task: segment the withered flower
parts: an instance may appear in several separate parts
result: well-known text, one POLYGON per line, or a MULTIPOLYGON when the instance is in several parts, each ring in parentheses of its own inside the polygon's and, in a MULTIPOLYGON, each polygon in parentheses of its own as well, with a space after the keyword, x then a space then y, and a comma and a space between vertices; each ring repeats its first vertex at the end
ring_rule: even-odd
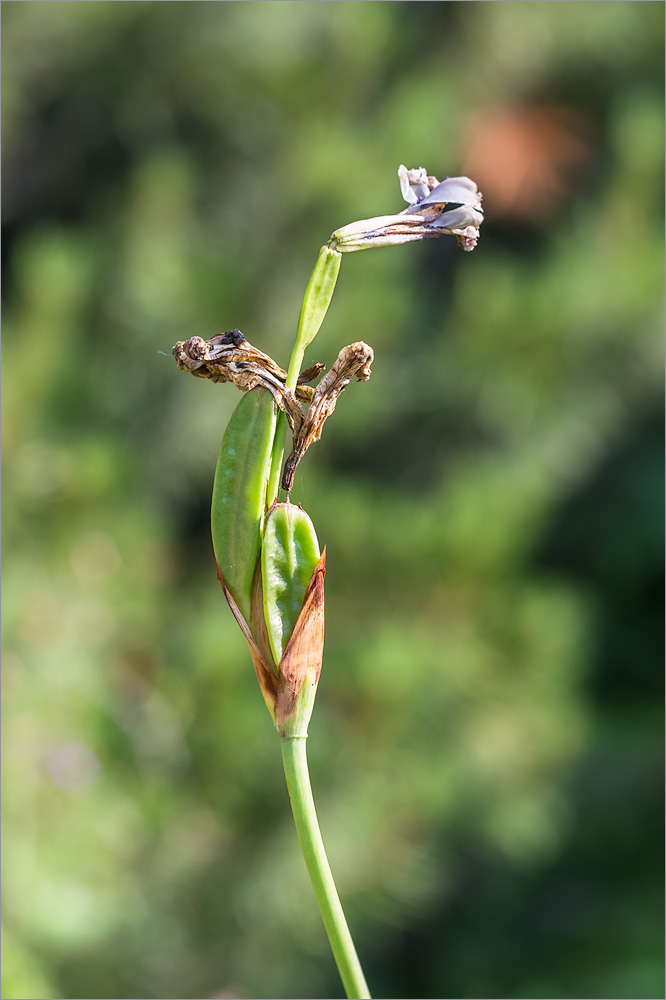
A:
MULTIPOLYGON (((172 350, 178 368, 201 378, 207 378, 214 382, 233 382, 242 392, 261 386, 281 398, 285 395, 286 372, 271 358, 250 344, 239 329, 234 329, 214 336, 206 340, 197 336, 176 343, 172 350)), ((307 402, 312 398, 313 389, 304 384, 319 376, 325 365, 315 364, 299 375, 295 393, 297 398, 307 402)), ((293 398, 287 390, 288 397, 293 398)))
POLYGON ((440 183, 422 167, 408 169, 402 164, 398 171, 402 194, 410 206, 399 214, 376 217, 360 221, 341 228, 332 235, 329 245, 340 252, 350 252, 380 246, 388 246, 450 234, 455 235, 459 244, 464 250, 471 251, 477 244, 480 226, 484 218, 481 203, 482 197, 475 183, 467 177, 448 178, 440 183))
POLYGON ((332 413, 342 392, 354 376, 360 381, 367 381, 371 373, 370 366, 374 359, 374 352, 370 346, 361 341, 352 344, 342 349, 334 363, 314 391, 308 410, 299 428, 294 428, 293 445, 292 451, 286 462, 281 487, 289 494, 293 484, 296 467, 311 444, 320 439, 324 423, 332 413))
POLYGON ((355 375, 358 381, 369 380, 374 354, 372 348, 363 342, 356 342, 342 349, 330 370, 315 389, 306 384, 319 376, 325 366, 320 363, 315 363, 299 375, 294 394, 285 386, 286 373, 273 359, 250 344, 239 329, 234 329, 205 340, 197 336, 177 343, 172 349, 178 368, 201 378, 207 378, 215 382, 232 382, 243 392, 259 387, 268 390, 272 395, 277 406, 285 413, 293 435, 293 449, 285 465, 282 486, 288 495, 292 487, 296 468, 310 445, 320 439, 324 423, 335 409, 339 396, 355 375), (305 416, 298 401, 309 404, 305 416))

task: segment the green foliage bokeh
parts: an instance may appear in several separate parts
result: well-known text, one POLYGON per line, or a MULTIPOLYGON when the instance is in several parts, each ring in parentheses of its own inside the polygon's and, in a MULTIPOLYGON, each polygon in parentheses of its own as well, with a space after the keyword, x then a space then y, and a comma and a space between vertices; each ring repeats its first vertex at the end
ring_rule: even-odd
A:
MULTIPOLYGON (((662 989, 660 677, 663 259, 663 5, 658 3, 28 2, 3 3, 4 305, 3 390, 5 939, 4 998, 340 996, 340 987, 296 842, 281 772, 279 749, 244 643, 217 585, 207 520, 217 446, 238 393, 177 372, 169 351, 176 340, 240 327, 251 342, 286 365, 307 280, 321 244, 345 222, 402 209, 396 168, 423 166, 443 179, 476 165, 487 217, 477 251, 464 255, 451 239, 345 256, 332 308, 305 361, 331 363, 342 345, 361 338, 375 348, 374 377, 346 391, 322 438, 299 467, 292 498, 309 512, 328 551, 326 652, 309 744, 315 796, 334 872, 374 995, 379 997, 658 998, 662 989), (536 165, 510 198, 511 179, 478 149, 508 110, 531 122, 522 148, 536 165)), ((500 130, 499 153, 512 149, 513 132, 500 130)))

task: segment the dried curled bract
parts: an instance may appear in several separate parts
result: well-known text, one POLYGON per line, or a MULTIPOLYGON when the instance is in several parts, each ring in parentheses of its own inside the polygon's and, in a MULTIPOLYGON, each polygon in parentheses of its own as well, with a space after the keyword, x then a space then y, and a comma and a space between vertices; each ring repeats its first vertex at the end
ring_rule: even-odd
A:
POLYGON ((334 410, 340 394, 355 375, 358 381, 367 381, 371 373, 370 366, 375 358, 372 348, 364 342, 355 342, 341 350, 336 361, 314 391, 308 410, 299 428, 294 429, 293 449, 285 465, 282 487, 287 493, 291 490, 296 469, 300 461, 311 444, 320 439, 324 423, 334 410))
MULTIPOLYGON (((207 378, 214 382, 232 382, 242 391, 248 391, 259 386, 270 390, 283 410, 293 409, 293 396, 285 389, 286 373, 272 358, 252 346, 238 328, 214 336, 207 340, 197 336, 177 343, 172 349, 179 369, 188 371, 197 377, 207 378)), ((309 402, 313 395, 313 389, 303 384, 315 378, 325 366, 317 363, 301 374, 295 395, 297 399, 309 402)))

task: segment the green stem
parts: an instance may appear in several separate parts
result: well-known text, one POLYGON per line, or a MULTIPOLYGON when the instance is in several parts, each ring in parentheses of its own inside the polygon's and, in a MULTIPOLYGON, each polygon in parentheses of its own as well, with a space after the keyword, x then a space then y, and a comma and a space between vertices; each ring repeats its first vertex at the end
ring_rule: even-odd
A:
POLYGON ((308 771, 305 737, 283 737, 281 741, 283 763, 293 815, 304 858, 331 947, 347 996, 351 1000, 367 1000, 370 995, 335 886, 318 824, 308 771))
POLYGON ((277 420, 275 434, 272 449, 271 468, 267 487, 266 504, 267 509, 277 500, 281 477, 282 465, 282 461, 287 428, 287 418, 283 412, 279 411, 277 415, 277 420))
MULTIPOLYGON (((305 351, 316 335, 326 314, 335 288, 341 260, 341 253, 327 244, 321 248, 304 296, 297 335, 290 361, 286 383, 286 387, 294 392, 302 365, 305 351)), ((278 492, 286 431, 286 418, 280 412, 274 441, 272 462, 267 493, 268 504, 272 503, 278 492)))

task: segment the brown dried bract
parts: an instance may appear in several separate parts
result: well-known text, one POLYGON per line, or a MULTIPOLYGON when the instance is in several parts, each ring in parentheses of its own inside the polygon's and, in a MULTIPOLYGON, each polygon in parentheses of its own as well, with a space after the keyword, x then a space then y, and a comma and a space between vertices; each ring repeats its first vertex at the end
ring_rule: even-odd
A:
POLYGON ((356 342, 342 349, 336 361, 314 391, 307 413, 303 419, 300 427, 292 428, 294 432, 293 449, 285 465, 282 487, 288 494, 291 490, 296 469, 300 461, 311 444, 320 439, 324 423, 334 410, 340 394, 355 375, 359 381, 367 381, 371 373, 370 366, 375 358, 372 348, 364 342, 356 342))
POLYGON ((271 664, 257 642, 248 624, 226 586, 223 576, 218 565, 217 575, 230 608, 247 641, 256 674, 265 703, 274 721, 275 721, 278 695, 277 681, 271 664))

